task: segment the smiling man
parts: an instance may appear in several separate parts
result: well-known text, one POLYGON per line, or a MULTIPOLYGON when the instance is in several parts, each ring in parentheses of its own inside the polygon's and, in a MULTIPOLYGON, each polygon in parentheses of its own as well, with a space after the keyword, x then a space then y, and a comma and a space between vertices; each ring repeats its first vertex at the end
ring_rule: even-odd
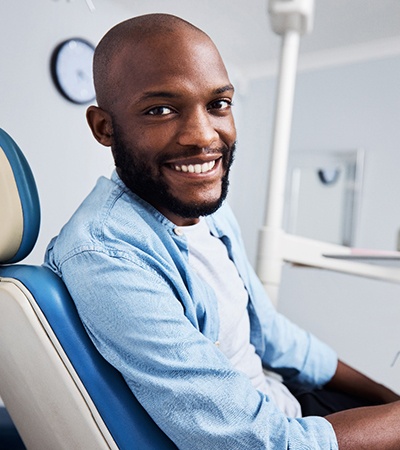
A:
POLYGON ((160 428, 182 449, 276 449, 338 449, 377 449, 400 448, 399 424, 400 406, 397 395, 339 361, 333 350, 276 312, 247 260, 237 224, 226 202, 229 170, 234 156, 236 136, 232 107, 234 89, 216 47, 206 34, 189 23, 171 15, 151 14, 130 19, 112 28, 100 42, 95 52, 94 75, 98 106, 88 107, 87 119, 94 136, 102 145, 111 147, 116 168, 110 179, 102 178, 48 248, 45 263, 64 280, 88 333, 101 354, 120 371, 134 394, 160 428), (279 374, 286 384, 269 372, 279 374))
POLYGON ((228 173, 233 157, 236 134, 231 108, 234 90, 217 49, 211 45, 208 36, 186 26, 188 39, 178 39, 167 18, 158 16, 156 29, 147 30, 149 17, 137 19, 137 28, 132 29, 132 22, 123 23, 103 40, 98 47, 94 62, 96 90, 99 108, 93 106, 88 109, 88 120, 95 136, 102 144, 112 148, 118 174, 127 187, 154 206, 169 219, 179 225, 193 224, 201 216, 215 212, 226 197, 228 185, 228 173), (126 32, 136 44, 114 49, 119 45, 115 35, 126 32), (114 51, 118 51, 118 57, 113 58, 114 51), (104 66, 112 68, 106 73, 104 66), (112 84, 117 82, 118 90, 112 84), (165 38, 160 41, 160 34, 165 38))

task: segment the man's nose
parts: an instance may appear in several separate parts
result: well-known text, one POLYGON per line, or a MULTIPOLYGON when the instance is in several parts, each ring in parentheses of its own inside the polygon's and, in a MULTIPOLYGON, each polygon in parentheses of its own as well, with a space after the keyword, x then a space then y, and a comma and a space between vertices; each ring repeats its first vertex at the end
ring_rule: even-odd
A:
POLYGON ((219 134, 215 126, 215 119, 210 114, 208 110, 201 108, 197 108, 183 116, 178 133, 178 143, 183 146, 194 146, 200 148, 206 148, 210 146, 219 139, 219 134))

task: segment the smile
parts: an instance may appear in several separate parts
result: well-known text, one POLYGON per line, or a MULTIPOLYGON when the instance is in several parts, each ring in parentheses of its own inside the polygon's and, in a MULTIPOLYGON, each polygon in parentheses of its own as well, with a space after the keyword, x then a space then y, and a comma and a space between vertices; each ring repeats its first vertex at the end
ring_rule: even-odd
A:
POLYGON ((214 168, 216 161, 214 160, 212 161, 206 162, 202 164, 194 164, 184 165, 186 164, 178 165, 172 165, 173 169, 179 172, 198 173, 196 174, 205 173, 210 171, 214 168))

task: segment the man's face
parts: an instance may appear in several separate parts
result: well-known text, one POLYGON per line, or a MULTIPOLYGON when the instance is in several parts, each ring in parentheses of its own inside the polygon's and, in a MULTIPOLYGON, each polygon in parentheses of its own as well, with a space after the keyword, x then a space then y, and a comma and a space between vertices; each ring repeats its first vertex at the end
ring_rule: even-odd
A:
POLYGON ((128 187, 155 207, 174 223, 181 225, 192 223, 201 215, 209 214, 218 209, 227 192, 229 166, 232 162, 236 133, 231 108, 233 90, 220 57, 213 45, 205 37, 190 34, 187 39, 166 39, 160 42, 154 39, 141 45, 136 45, 134 51, 126 50, 119 59, 118 69, 123 76, 119 76, 121 97, 112 105, 113 137, 113 152, 118 172, 128 187))

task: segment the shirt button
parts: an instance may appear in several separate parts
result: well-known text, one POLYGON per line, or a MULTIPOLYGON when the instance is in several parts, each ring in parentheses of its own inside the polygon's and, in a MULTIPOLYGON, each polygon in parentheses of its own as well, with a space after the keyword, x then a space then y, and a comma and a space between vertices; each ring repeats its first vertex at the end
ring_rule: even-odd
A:
POLYGON ((215 344, 218 348, 220 345, 220 341, 217 340, 215 343, 215 344))
POLYGON ((173 229, 175 230, 173 230, 176 235, 178 236, 182 236, 184 233, 184 232, 181 228, 177 227, 175 228, 173 229))

